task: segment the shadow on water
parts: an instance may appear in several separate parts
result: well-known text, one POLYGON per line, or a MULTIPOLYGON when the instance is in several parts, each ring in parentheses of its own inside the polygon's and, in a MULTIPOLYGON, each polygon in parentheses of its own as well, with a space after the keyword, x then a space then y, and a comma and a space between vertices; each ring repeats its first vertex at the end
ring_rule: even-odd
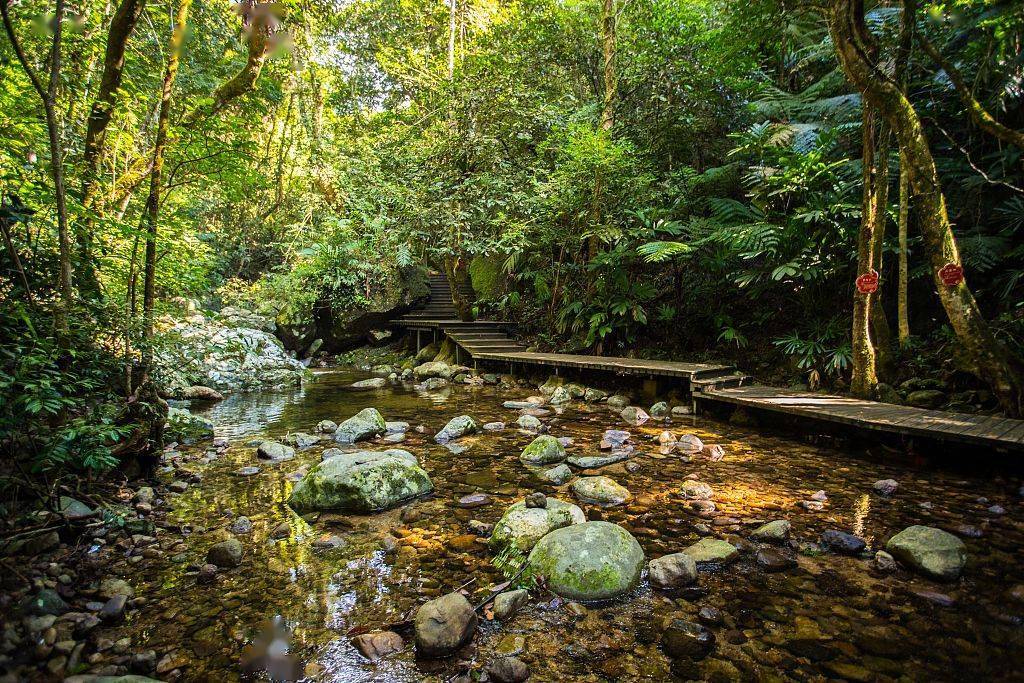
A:
MULTIPOLYGON (((168 521, 188 531, 165 556, 130 576, 149 606, 122 629, 136 648, 179 653, 189 680, 238 680, 240 652, 278 614, 292 630, 293 653, 303 661, 309 681, 386 681, 443 680, 459 672, 458 661, 485 663, 499 653, 521 653, 537 681, 807 679, 824 677, 869 680, 1013 679, 1019 677, 1022 605, 1008 599, 1009 588, 1024 581, 1019 482, 988 474, 918 468, 894 457, 881 461, 699 417, 670 427, 724 446, 727 457, 718 463, 661 454, 652 440, 664 426, 634 428, 636 471, 620 463, 600 470, 633 492, 627 505, 586 511, 631 530, 650 559, 680 550, 699 538, 699 529, 742 542, 751 525, 779 517, 791 520, 795 540, 813 543, 826 528, 861 534, 872 549, 909 524, 927 524, 964 533, 970 560, 964 579, 954 584, 936 584, 901 571, 889 577, 872 573, 864 559, 805 553, 791 572, 767 573, 756 564, 752 547, 727 569, 701 576, 698 587, 678 594, 652 593, 645 583, 629 599, 575 613, 550 596, 536 599, 507 625, 485 621, 473 644, 457 658, 438 663, 417 662, 411 648, 371 665, 349 645, 349 634, 404 620, 418 604, 467 584, 477 595, 504 578, 492 567, 487 549, 466 530, 471 518, 492 524, 511 503, 534 488, 570 500, 569 488, 539 484, 517 458, 532 437, 512 429, 461 438, 465 451, 453 453, 430 438, 452 417, 469 413, 480 423, 517 418, 501 401, 526 397, 532 391, 460 386, 426 393, 404 384, 377 391, 352 391, 345 387, 366 375, 332 370, 295 393, 237 395, 201 411, 233 445, 219 457, 184 464, 203 480, 173 500, 168 521), (312 429, 320 419, 339 421, 372 404, 390 420, 408 421, 413 426, 401 447, 415 454, 434 480, 436 494, 396 510, 368 516, 325 514, 309 524, 284 505, 299 467, 319 461, 326 441, 276 465, 256 462, 254 441, 312 429), (665 619, 693 619, 707 606, 721 611, 715 653, 700 662, 670 661, 658 646, 665 619), (194 568, 238 514, 250 517, 254 530, 241 536, 246 554, 241 567, 220 573, 213 584, 196 583, 194 568), (714 488, 715 516, 704 519, 692 515, 677 490, 689 474, 714 488), (459 508, 457 498, 479 490, 491 494, 493 504, 470 510, 459 508), (900 482, 897 494, 887 498, 873 492, 872 483, 887 477, 900 482), (829 497, 822 511, 806 511, 798 505, 820 489, 829 497), (236 477, 235 470, 255 463, 263 468, 255 477, 236 477), (317 542, 335 534, 341 547, 319 547, 317 542), (385 554, 387 536, 397 541, 397 553, 385 554), (1003 516, 986 511, 994 503, 1007 509, 1003 516), (945 608, 935 594, 948 595, 955 603, 945 608)), ((603 430, 624 425, 603 407, 575 404, 548 420, 553 435, 573 438, 570 453, 595 454, 603 430)), ((204 446, 183 451, 201 457, 204 446)))

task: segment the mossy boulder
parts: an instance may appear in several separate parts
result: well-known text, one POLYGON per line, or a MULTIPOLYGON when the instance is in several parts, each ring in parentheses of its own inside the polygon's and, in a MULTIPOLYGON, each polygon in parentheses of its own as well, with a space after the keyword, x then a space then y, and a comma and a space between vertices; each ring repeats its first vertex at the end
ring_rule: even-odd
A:
POLYGON ((632 590, 638 583, 644 563, 644 554, 639 544, 631 534, 617 525, 608 522, 594 521, 570 526, 555 530, 540 539, 528 557, 528 566, 535 576, 544 576, 548 589, 568 599, 584 601, 600 601, 618 597, 632 590))
POLYGON ((541 508, 527 507, 524 500, 511 505, 495 525, 489 541, 491 548, 496 551, 500 551, 509 545, 513 545, 522 552, 527 552, 544 536, 557 529, 585 522, 586 518, 582 510, 577 506, 552 497, 547 497, 545 507, 541 508))
POLYGON ((354 443, 381 435, 386 432, 386 423, 381 413, 374 408, 365 408, 355 415, 342 422, 337 428, 334 433, 335 440, 340 443, 354 443))
POLYGON ((355 512, 373 512, 391 508, 411 499, 427 494, 434 489, 427 473, 419 465, 415 457, 407 451, 393 449, 384 451, 361 451, 346 453, 329 458, 314 466, 296 485, 288 499, 289 506, 301 510, 335 510, 355 512))
POLYGON ((566 453, 564 447, 555 437, 548 435, 542 435, 535 438, 521 453, 520 458, 521 462, 528 465, 543 465, 563 462, 566 458, 566 453))
POLYGON ((959 577, 966 563, 967 558, 965 544, 954 535, 936 528, 919 525, 913 525, 893 536, 885 546, 886 551, 902 563, 932 578, 943 581, 952 581, 959 577))
POLYGON ((447 363, 439 361, 430 361, 417 366, 413 370, 414 376, 418 379, 424 379, 432 377, 440 377, 446 379, 451 379, 453 372, 453 368, 447 363))
POLYGON ((609 477, 603 476, 590 476, 580 478, 573 482, 571 488, 575 496, 583 502, 604 506, 613 506, 621 504, 629 500, 631 496, 629 491, 609 477))
POLYGON ((468 434, 476 433, 479 429, 477 424, 469 415, 461 415, 450 420, 434 437, 438 443, 445 443, 468 434))

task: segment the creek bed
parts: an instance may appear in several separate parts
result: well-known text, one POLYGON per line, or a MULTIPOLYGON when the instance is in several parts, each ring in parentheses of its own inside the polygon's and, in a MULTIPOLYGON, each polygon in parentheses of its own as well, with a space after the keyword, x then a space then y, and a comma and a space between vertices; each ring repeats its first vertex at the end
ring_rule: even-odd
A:
POLYGON ((704 418, 676 418, 669 428, 725 447, 722 461, 659 454, 655 438, 663 424, 629 428, 607 406, 572 403, 561 414, 544 418, 554 436, 573 438, 568 454, 593 455, 606 428, 629 429, 638 448, 630 460, 600 469, 632 493, 630 502, 610 509, 581 505, 590 517, 618 523, 636 535, 648 559, 679 551, 699 539, 697 524, 709 524, 714 535, 746 538, 757 522, 788 518, 795 541, 813 543, 829 528, 861 535, 872 549, 906 526, 920 524, 954 530, 967 524, 982 532, 979 538, 964 537, 970 559, 961 580, 942 585, 902 570, 879 575, 865 558, 802 552, 794 570, 767 574, 754 560, 753 544, 729 567, 700 575, 697 587, 674 593, 654 591, 644 582, 627 598, 579 611, 551 595, 536 596, 507 624, 484 620, 472 645, 455 658, 434 662, 417 661, 411 646, 371 665, 350 646, 349 635, 404 620, 418 604, 465 585, 477 595, 505 578, 492 566, 487 547, 466 529, 471 519, 495 523, 507 506, 536 489, 572 502, 570 487, 539 484, 517 457, 532 437, 513 428, 517 412, 501 407, 504 400, 526 398, 533 389, 457 386, 424 393, 401 383, 382 390, 354 392, 344 388, 366 374, 331 370, 295 394, 236 395, 202 412, 232 444, 209 464, 186 458, 206 452, 205 444, 183 449, 185 467, 203 478, 173 500, 166 521, 194 528, 174 551, 123 571, 147 604, 109 636, 132 638, 132 649, 174 654, 187 680, 238 680, 243 649, 278 614, 291 631, 292 652, 310 681, 443 681, 500 653, 520 653, 535 681, 718 680, 950 680, 1020 680, 1023 660, 1021 585, 1024 581, 1024 534, 1017 478, 984 472, 917 467, 894 454, 847 453, 704 418), (318 420, 341 421, 368 405, 378 408, 386 419, 412 423, 402 447, 416 455, 435 483, 435 495, 395 510, 367 516, 325 514, 309 525, 284 505, 294 482, 286 475, 319 459, 328 442, 298 452, 295 459, 275 464, 257 462, 254 442, 296 431, 313 432, 318 420), (675 616, 696 622, 698 611, 709 606, 721 612, 715 652, 701 661, 675 661, 664 655, 659 642, 664 623, 675 616), (246 552, 240 567, 219 572, 213 584, 198 583, 189 565, 202 564, 206 550, 238 514, 252 519, 253 532, 239 536, 246 552), (458 439, 466 449, 456 454, 431 438, 451 417, 468 413, 480 423, 503 420, 511 426, 458 439), (704 520, 689 513, 678 488, 691 473, 713 488, 717 517, 704 520), (461 509, 455 501, 472 492, 487 492, 494 502, 474 509, 461 509), (889 478, 899 481, 898 492, 888 498, 873 492, 872 483, 889 478), (819 490, 828 494, 824 509, 812 512, 798 505, 819 490), (314 542, 333 533, 345 541, 341 547, 319 548, 314 542), (285 521, 291 526, 288 538, 272 540, 270 531, 285 521), (234 471, 257 463, 262 469, 256 476, 240 477, 234 471), (397 552, 386 552, 387 535, 397 540, 397 552), (1006 515, 987 512, 994 503, 1004 507, 1006 515))

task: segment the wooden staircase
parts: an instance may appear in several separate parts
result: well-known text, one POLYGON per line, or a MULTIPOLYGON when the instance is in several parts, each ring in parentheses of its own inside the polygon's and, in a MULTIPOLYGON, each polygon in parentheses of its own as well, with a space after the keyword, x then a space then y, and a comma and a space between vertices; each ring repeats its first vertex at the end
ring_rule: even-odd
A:
POLYGON ((739 372, 733 367, 724 366, 695 372, 690 380, 691 393, 698 393, 708 390, 730 388, 750 385, 754 378, 739 372))
MULTIPOLYGON (((443 274, 437 273, 428 275, 429 297, 427 303, 421 308, 415 310, 398 319, 399 322, 448 321, 461 321, 458 312, 453 302, 452 292, 447 277, 443 274)), ((468 300, 472 300, 472 293, 468 285, 464 285, 461 292, 468 300)))
POLYGON ((527 348, 502 331, 490 325, 474 327, 464 324, 453 328, 445 328, 446 335, 472 356, 482 353, 498 353, 525 352, 527 348))

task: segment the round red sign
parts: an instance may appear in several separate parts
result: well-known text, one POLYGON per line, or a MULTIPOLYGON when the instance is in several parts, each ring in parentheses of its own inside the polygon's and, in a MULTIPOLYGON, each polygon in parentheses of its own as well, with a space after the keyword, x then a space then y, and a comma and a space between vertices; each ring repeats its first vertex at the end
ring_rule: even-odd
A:
POLYGON ((879 273, 873 269, 867 273, 860 275, 856 280, 856 286, 859 293, 864 294, 869 294, 877 291, 879 282, 879 273))
POLYGON ((945 286, 954 287, 960 284, 964 280, 963 267, 954 263, 948 263, 938 270, 939 279, 945 286))

